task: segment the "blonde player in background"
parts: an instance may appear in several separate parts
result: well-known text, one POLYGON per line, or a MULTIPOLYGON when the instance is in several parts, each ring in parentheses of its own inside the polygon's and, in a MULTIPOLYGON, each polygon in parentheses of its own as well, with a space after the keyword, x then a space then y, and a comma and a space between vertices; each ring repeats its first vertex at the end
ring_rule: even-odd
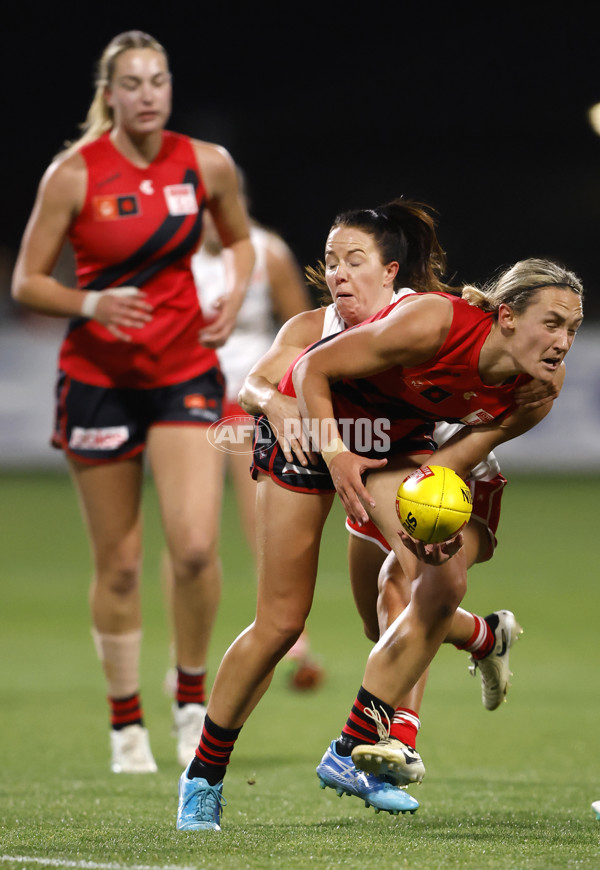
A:
POLYGON ((106 678, 110 715, 111 770, 116 773, 147 773, 157 771, 143 717, 140 685, 142 525, 141 508, 145 454, 155 481, 165 535, 174 571, 174 633, 181 691, 193 699, 202 693, 202 674, 220 599, 215 505, 221 498, 221 468, 210 438, 210 425, 220 417, 224 383, 215 349, 226 341, 233 327, 255 262, 247 213, 239 193, 234 161, 223 148, 166 130, 173 94, 166 50, 150 34, 132 30, 114 37, 104 51, 97 68, 96 91, 80 138, 57 157, 44 175, 17 261, 13 281, 13 298, 35 311, 69 320, 60 352, 53 445, 65 452, 88 532, 94 565, 90 597, 94 639, 106 678), (199 305, 190 260, 201 239, 202 215, 207 209, 214 217, 229 265, 227 289, 217 317, 208 321, 199 305), (77 286, 68 286, 54 278, 53 269, 68 239, 76 256, 77 286))

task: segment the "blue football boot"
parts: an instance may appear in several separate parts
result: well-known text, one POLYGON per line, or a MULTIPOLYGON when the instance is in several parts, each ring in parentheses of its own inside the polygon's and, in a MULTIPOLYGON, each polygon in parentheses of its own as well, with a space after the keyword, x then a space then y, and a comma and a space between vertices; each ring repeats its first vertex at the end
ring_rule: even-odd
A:
POLYGON ((343 793, 363 799, 366 807, 374 806, 375 812, 386 811, 394 815, 407 812, 413 813, 419 808, 419 803, 403 789, 386 781, 384 778, 358 770, 350 758, 337 755, 335 739, 328 748, 316 770, 322 788, 331 787, 341 797, 343 793))
POLYGON ((191 830, 208 830, 221 831, 220 822, 222 812, 226 802, 222 795, 223 781, 213 786, 209 785, 206 779, 197 777, 190 780, 187 775, 189 769, 189 765, 179 779, 179 799, 176 826, 178 830, 186 831, 191 830))

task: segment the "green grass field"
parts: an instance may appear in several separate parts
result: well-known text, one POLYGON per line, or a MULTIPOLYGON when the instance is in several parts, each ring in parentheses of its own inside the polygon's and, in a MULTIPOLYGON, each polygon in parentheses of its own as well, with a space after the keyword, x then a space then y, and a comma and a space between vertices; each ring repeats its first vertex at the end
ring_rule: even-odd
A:
MULTIPOLYGON (((84 868, 307 868, 444 868, 600 868, 600 829, 589 804, 600 797, 600 687, 598 679, 598 624, 600 616, 596 540, 600 478, 513 478, 505 491, 499 550, 491 562, 473 569, 465 605, 483 614, 504 607, 514 610, 525 631, 510 661, 515 674, 507 705, 490 714, 481 707, 479 682, 468 675, 466 654, 444 646, 434 663, 423 709, 419 746, 428 770, 424 785, 411 789, 422 805, 415 815, 394 817, 365 808, 358 800, 319 789, 314 769, 329 741, 339 733, 358 688, 369 647, 353 609, 345 567, 346 537, 338 504, 328 524, 315 603, 310 622, 311 641, 327 670, 327 682, 315 693, 299 694, 288 690, 282 664, 271 688, 241 734, 226 781, 223 834, 178 834, 174 827, 179 769, 170 732, 170 703, 161 688, 168 661, 168 631, 163 611, 158 566, 161 538, 152 484, 147 485, 144 587, 145 629, 142 669, 144 707, 160 772, 146 777, 117 777, 108 770, 108 720, 104 685, 91 642, 87 604, 89 554, 69 478, 55 474, 0 474, 0 658, 2 665, 0 720, 0 868, 40 866, 84 868)), ((254 581, 250 557, 238 533, 231 495, 226 499, 222 554, 226 584, 209 666, 213 675, 226 645, 253 617, 254 581)))

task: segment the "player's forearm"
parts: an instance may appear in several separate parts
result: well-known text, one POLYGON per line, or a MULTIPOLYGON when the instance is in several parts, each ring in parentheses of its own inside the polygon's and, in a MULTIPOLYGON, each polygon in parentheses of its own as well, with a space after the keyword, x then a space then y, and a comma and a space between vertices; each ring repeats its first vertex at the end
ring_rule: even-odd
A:
POLYGON ((474 468, 486 459, 492 449, 491 443, 496 446, 496 439, 469 438, 459 433, 439 448, 431 458, 432 463, 452 468, 461 477, 466 480, 474 468))
POLYGON ((223 249, 223 259, 226 281, 226 295, 238 302, 238 309, 242 303, 254 268, 256 256, 250 237, 235 242, 223 249))
POLYGON ((81 290, 66 287, 50 276, 42 274, 37 274, 25 276, 16 271, 12 286, 12 295, 15 301, 28 308, 42 314, 58 317, 76 317, 80 315, 85 295, 81 290))

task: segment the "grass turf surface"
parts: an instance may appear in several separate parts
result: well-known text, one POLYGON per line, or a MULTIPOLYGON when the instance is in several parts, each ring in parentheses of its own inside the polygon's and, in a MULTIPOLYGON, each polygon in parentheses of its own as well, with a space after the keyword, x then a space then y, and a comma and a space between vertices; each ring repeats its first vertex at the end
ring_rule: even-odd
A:
MULTIPOLYGON (((158 567, 162 540, 151 481, 145 499, 144 637, 142 683, 145 713, 160 773, 141 777, 114 776, 108 770, 108 719, 103 682, 91 643, 87 605, 89 554, 74 494, 66 475, 10 473, 0 475, 2 603, 0 613, 0 655, 3 666, 0 724, 0 868, 36 866, 39 860, 58 866, 245 868, 378 867, 383 863, 408 868, 600 868, 600 827, 589 804, 600 797, 598 738, 600 707, 596 664, 599 600, 595 539, 599 477, 512 477, 505 493, 498 552, 492 561, 471 571, 466 606, 482 614, 504 607, 513 609, 525 630, 510 659, 515 675, 507 704, 491 714, 481 707, 479 682, 467 674, 467 655, 445 645, 435 660, 423 708, 419 747, 429 772, 423 785, 410 790, 422 804, 416 815, 394 817, 365 808, 360 801, 320 790, 314 769, 330 739, 339 733, 360 683, 368 646, 353 608, 345 567, 346 537, 338 504, 326 528, 316 599, 309 625, 312 645, 327 669, 327 682, 315 693, 298 694, 287 689, 284 663, 278 668, 273 685, 243 730, 225 782, 226 807, 221 836, 174 831, 178 769, 171 732, 170 703, 161 688, 168 661, 168 631, 162 604, 158 567)), ((249 554, 241 542, 231 493, 225 503, 223 544, 224 590, 208 671, 212 675, 227 644, 253 618, 254 581, 249 554)))

